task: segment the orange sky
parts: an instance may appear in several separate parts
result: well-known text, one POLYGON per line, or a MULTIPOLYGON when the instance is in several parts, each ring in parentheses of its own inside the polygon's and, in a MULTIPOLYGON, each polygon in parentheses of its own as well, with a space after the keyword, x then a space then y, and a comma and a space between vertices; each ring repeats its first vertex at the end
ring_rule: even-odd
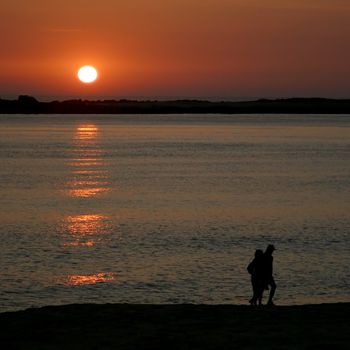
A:
POLYGON ((0 97, 14 97, 20 94, 29 94, 40 98, 57 99, 72 97, 80 98, 159 97, 216 97, 220 98, 303 96, 350 97, 350 0, 124 0, 0 0, 0 97), (96 66, 101 75, 95 84, 85 85, 76 80, 76 70, 85 63, 96 66))

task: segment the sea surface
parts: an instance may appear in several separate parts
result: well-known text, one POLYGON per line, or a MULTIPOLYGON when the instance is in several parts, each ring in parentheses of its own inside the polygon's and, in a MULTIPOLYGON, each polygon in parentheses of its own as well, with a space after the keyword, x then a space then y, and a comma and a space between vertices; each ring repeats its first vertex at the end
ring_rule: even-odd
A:
POLYGON ((274 271, 277 288, 275 302, 280 305, 350 301, 350 115, 260 115, 0 115, 0 311, 15 310, 46 305, 74 303, 148 303, 247 304, 251 294, 250 278, 246 268, 257 248, 265 249, 268 244, 274 244, 277 249, 274 254, 274 271))

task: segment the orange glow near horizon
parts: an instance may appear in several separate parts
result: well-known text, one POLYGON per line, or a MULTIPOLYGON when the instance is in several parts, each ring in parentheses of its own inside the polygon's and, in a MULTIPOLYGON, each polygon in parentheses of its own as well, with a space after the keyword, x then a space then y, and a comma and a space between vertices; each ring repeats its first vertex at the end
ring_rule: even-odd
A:
POLYGON ((175 2, 134 0, 130 2, 103 1, 85 0, 83 11, 80 3, 66 0, 40 1, 15 0, 1 2, 0 9, 2 16, 0 24, 2 50, 0 54, 0 97, 17 96, 24 93, 38 97, 45 96, 49 99, 69 97, 86 98, 132 96, 237 96, 308 95, 339 96, 349 91, 350 31, 350 2, 342 0, 314 0, 298 2, 291 0, 180 0, 175 2), (76 77, 76 71, 87 63, 104 71, 104 75, 92 84, 82 84, 76 77))

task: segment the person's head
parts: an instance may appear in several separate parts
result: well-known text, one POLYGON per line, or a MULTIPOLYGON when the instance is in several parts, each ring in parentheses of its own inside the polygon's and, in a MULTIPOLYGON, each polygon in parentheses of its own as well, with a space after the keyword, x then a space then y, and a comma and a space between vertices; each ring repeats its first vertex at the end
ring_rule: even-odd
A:
POLYGON ((276 250, 274 246, 274 245, 271 244, 267 246, 265 253, 269 255, 273 255, 271 254, 276 250))
POLYGON ((255 258, 259 258, 263 255, 263 251, 261 249, 257 249, 255 252, 255 258))

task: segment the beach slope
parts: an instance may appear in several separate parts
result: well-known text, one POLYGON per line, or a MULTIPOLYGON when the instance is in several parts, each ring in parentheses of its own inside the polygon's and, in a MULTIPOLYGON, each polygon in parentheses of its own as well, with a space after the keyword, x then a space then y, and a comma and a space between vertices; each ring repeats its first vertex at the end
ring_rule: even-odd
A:
POLYGON ((16 312, 0 313, 0 349, 76 349, 237 349, 350 349, 350 303, 316 305, 268 307, 257 308, 246 306, 222 305, 178 305, 86 304, 45 307, 16 312))

